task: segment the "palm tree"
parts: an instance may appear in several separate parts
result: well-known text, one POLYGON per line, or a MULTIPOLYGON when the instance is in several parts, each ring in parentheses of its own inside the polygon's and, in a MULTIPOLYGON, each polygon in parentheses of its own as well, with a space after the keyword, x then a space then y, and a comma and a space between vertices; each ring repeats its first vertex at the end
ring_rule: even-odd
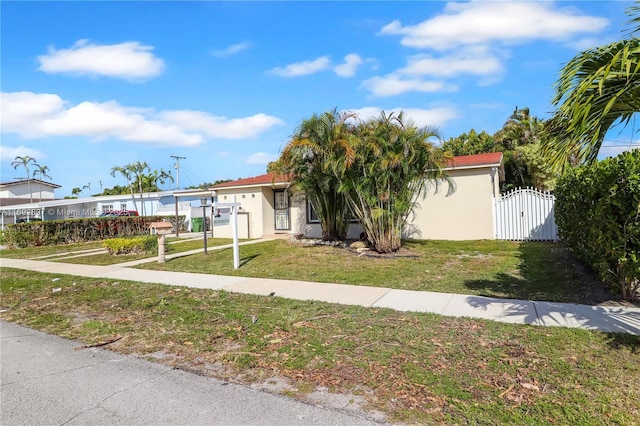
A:
POLYGON ((136 182, 137 182, 140 196, 141 210, 141 215, 145 215, 145 210, 143 198, 143 180, 146 172, 151 171, 147 162, 136 161, 125 166, 130 172, 132 177, 134 177, 136 182))
POLYGON ((271 165, 270 170, 279 173, 288 175, 293 187, 303 191, 317 215, 322 229, 322 239, 329 241, 342 241, 346 239, 351 216, 345 197, 339 191, 339 180, 330 167, 336 155, 345 155, 351 160, 354 156, 349 139, 353 137, 353 126, 346 121, 357 117, 351 113, 339 113, 334 109, 320 115, 316 115, 304 120, 296 130, 292 138, 284 149, 278 162, 271 165))
POLYGON ((112 177, 115 177, 117 173, 124 177, 127 181, 128 186, 130 190, 135 209, 138 210, 134 194, 132 179, 132 175, 131 171, 127 165, 125 166, 116 166, 112 167, 110 173, 112 177))
POLYGON ((174 182, 173 175, 172 177, 171 172, 165 171, 164 169, 160 169, 160 171, 154 170, 150 173, 144 176, 143 177, 143 187, 144 191, 151 192, 159 191, 160 189, 159 185, 164 185, 168 181, 174 182))
POLYGON ((376 251, 383 253, 396 252, 401 246, 402 231, 409 215, 415 206, 418 196, 424 196, 431 185, 438 186, 443 179, 449 183, 449 193, 454 188, 440 167, 445 157, 429 141, 434 138, 441 138, 436 128, 417 128, 412 121, 405 121, 402 113, 388 115, 383 112, 379 117, 358 125, 358 137, 351 139, 352 144, 333 166, 341 182, 340 191, 344 193, 351 210, 359 221, 369 241, 376 251), (355 157, 350 158, 349 150, 355 157))
POLYGON ((12 165, 16 170, 19 166, 23 166, 25 170, 27 178, 30 197, 30 203, 33 203, 31 184, 31 177, 30 173, 29 166, 32 163, 37 166, 35 159, 27 155, 23 156, 16 156, 14 162, 13 160, 12 165))
POLYGON ((529 108, 516 108, 512 114, 499 131, 495 135, 496 147, 498 151, 502 151, 504 155, 503 161, 505 174, 501 189, 503 191, 521 187, 534 186, 538 187, 533 183, 543 181, 534 174, 542 173, 540 167, 529 162, 539 150, 539 145, 544 139, 544 122, 531 114, 529 108))
POLYGON ((568 166, 585 163, 591 163, 596 160, 606 134, 609 129, 618 125, 626 126, 631 122, 634 114, 640 110, 640 40, 636 35, 640 27, 640 6, 634 5, 627 10, 627 14, 632 17, 631 23, 636 26, 629 34, 629 38, 606 45, 589 49, 579 54, 566 64, 561 70, 559 79, 555 84, 555 95, 552 101, 557 110, 547 126, 551 139, 545 143, 545 152, 551 162, 562 170, 568 166))
MULTIPOLYGON (((33 178, 35 179, 37 174, 38 175, 39 175, 41 179, 39 180, 42 180, 42 178, 46 178, 51 179, 51 177, 47 173, 49 170, 48 166, 38 165, 40 164, 36 164, 34 165, 38 167, 37 168, 33 173, 33 178)), ((42 201, 42 185, 39 185, 39 201, 42 201)))

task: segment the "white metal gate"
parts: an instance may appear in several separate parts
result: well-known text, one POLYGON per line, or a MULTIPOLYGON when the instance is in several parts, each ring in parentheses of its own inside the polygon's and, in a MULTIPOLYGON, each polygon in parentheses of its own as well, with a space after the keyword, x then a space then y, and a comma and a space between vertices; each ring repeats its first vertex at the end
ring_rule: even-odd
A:
POLYGON ((555 197, 551 193, 538 191, 532 188, 521 188, 502 195, 498 199, 494 198, 494 232, 496 239, 520 241, 524 240, 537 241, 554 241, 558 240, 554 212, 555 197))

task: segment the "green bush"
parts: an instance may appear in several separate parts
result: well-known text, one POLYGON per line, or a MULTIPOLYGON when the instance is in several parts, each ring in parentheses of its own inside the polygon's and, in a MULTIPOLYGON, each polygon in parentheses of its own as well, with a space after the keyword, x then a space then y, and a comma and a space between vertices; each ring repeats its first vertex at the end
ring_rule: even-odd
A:
MULTIPOLYGON (((165 217, 159 216, 129 216, 127 217, 113 217, 85 218, 64 220, 42 221, 9 225, 5 233, 8 246, 21 248, 26 247, 103 240, 109 238, 148 235, 150 222, 162 221, 165 217)), ((184 222, 184 216, 180 216, 179 221, 184 222)), ((175 217, 171 222, 175 222, 175 217)))
POLYGON ((637 298, 640 287, 640 150, 636 149, 591 165, 580 167, 570 171, 559 179, 556 189, 556 200, 555 215, 561 239, 593 268, 603 282, 621 293, 623 297, 628 299, 637 298))
POLYGON ((124 238, 114 238, 105 240, 103 244, 110 254, 118 255, 121 254, 131 254, 154 253, 157 251, 157 237, 153 235, 124 238))

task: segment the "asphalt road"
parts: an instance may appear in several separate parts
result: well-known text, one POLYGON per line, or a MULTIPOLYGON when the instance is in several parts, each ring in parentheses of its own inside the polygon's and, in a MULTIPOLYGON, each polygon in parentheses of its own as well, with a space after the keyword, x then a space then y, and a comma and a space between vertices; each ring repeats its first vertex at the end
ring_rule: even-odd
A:
POLYGON ((281 396, 205 377, 101 349, 94 348, 75 350, 81 344, 5 322, 0 322, 1 412, 0 422, 3 426, 20 425, 288 425, 381 425, 375 422, 343 412, 314 406, 281 396))

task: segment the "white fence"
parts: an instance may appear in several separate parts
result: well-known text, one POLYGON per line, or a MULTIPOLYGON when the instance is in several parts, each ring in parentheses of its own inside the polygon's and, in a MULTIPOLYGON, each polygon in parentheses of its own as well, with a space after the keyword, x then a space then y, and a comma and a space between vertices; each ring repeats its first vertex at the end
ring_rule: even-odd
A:
POLYGON ((497 198, 494 198, 494 232, 496 239, 522 241, 554 241, 558 239, 554 213, 555 197, 549 193, 530 188, 516 189, 497 198))

